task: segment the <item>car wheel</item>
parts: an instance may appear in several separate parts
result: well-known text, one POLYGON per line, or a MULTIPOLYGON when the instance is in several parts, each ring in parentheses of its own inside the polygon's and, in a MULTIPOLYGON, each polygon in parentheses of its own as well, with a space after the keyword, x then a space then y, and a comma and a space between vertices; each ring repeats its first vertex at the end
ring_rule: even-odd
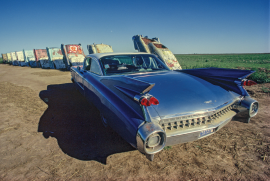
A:
POLYGON ((102 123, 106 129, 108 126, 107 120, 100 112, 100 115, 102 123))

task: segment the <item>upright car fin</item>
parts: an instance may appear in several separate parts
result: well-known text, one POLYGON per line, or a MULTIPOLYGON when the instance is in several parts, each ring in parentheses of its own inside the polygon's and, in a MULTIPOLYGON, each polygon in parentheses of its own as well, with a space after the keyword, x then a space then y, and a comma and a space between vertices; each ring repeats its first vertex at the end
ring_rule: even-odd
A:
POLYGON ((203 68, 201 69, 193 69, 175 70, 177 71, 189 74, 203 79, 215 85, 217 85, 225 89, 225 90, 229 90, 237 93, 244 96, 248 96, 248 94, 245 89, 243 89, 241 82, 244 79, 256 71, 248 70, 229 69, 221 68, 203 68))

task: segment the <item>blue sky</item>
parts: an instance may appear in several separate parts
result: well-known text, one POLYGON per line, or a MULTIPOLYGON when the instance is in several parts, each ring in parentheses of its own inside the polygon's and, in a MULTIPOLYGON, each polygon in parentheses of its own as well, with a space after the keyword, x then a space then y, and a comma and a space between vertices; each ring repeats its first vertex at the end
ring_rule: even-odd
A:
POLYGON ((23 49, 42 49, 48 47, 60 47, 61 43, 66 44, 81 43, 86 54, 88 54, 85 45, 95 43, 103 43, 111 45, 115 52, 135 52, 132 40, 132 36, 137 34, 146 35, 151 38, 156 37, 175 54, 198 53, 269 53, 270 45, 269 0, 177 0, 173 1, 157 0, 131 1, 110 0, 96 1, 88 0, 84 1, 78 0, 67 0, 63 1, 57 0, 36 1, 28 0, 1 0, 0 22, 1 26, 0 33, 0 53, 5 53, 13 51, 20 51, 23 49))

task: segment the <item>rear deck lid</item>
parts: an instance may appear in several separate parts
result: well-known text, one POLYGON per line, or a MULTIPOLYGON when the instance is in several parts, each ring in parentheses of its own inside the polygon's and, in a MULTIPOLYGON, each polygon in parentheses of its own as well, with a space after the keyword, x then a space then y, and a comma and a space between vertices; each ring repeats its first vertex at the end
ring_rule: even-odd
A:
POLYGON ((210 109, 212 109, 227 103, 234 99, 236 97, 228 91, 218 86, 212 84, 204 80, 194 76, 183 73, 174 72, 173 70, 168 72, 147 74, 137 75, 129 75, 128 77, 147 82, 155 83, 155 86, 151 89, 150 94, 157 98, 159 101, 159 105, 155 105, 153 106, 161 117, 168 117, 172 116, 176 114, 188 113, 210 109))

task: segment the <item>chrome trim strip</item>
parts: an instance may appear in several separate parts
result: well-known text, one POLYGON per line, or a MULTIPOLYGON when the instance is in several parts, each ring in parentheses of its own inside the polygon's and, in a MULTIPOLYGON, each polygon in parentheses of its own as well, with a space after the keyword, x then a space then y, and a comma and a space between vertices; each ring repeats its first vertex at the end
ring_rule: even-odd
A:
POLYGON ((139 102, 142 96, 143 95, 135 95, 134 98, 135 101, 139 102))
MULTIPOLYGON (((134 78, 126 76, 127 78, 135 80, 146 84, 150 84, 150 87, 152 84, 154 87, 155 84, 156 83, 151 83, 147 82, 134 78), (153 84, 154 84, 154 85, 153 85, 153 84)), ((151 86, 151 88, 152 88, 152 87, 151 86)))
POLYGON ((155 85, 155 83, 148 83, 150 84, 149 87, 148 87, 142 92, 143 94, 150 91, 155 85))
POLYGON ((142 108, 144 116, 146 122, 151 122, 151 116, 150 118, 149 113, 147 107, 143 106, 142 107, 142 108))

